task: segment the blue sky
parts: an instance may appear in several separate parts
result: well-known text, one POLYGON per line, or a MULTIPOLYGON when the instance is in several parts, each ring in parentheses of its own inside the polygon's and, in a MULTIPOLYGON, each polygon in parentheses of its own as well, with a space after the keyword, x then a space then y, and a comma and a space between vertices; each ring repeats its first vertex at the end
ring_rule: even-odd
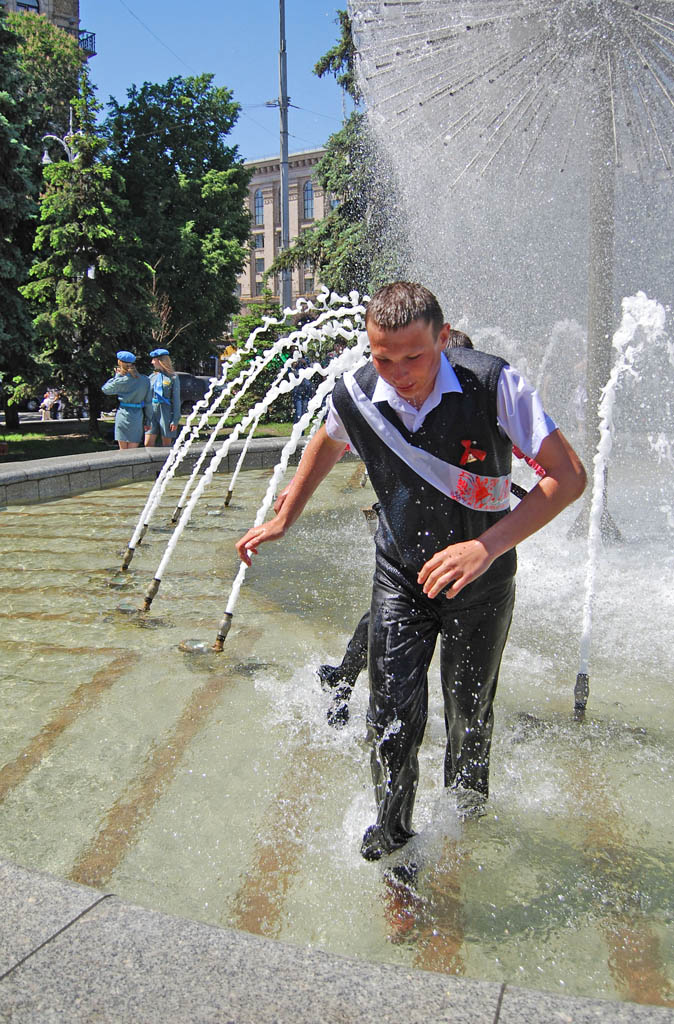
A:
MULTIPOLYGON (((215 84, 229 87, 243 110, 231 137, 244 159, 254 159, 279 153, 279 111, 265 107, 265 101, 278 99, 279 0, 198 0, 192 3, 178 0, 80 0, 80 27, 96 34, 97 55, 88 64, 99 102, 106 103, 110 95, 124 103, 128 87, 148 81, 161 83, 173 76, 213 72, 215 84)), ((340 128, 342 117, 342 95, 332 76, 320 79, 311 72, 316 60, 334 45, 338 38, 337 9, 347 2, 326 3, 321 0, 285 0, 289 100, 289 148, 291 152, 323 145, 329 135, 340 128)))

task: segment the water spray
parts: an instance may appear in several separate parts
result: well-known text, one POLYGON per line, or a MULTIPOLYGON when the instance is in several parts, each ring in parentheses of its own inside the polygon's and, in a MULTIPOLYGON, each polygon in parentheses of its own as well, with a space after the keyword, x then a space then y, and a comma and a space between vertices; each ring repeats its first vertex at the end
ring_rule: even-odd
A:
POLYGON ((238 460, 228 488, 224 504, 224 508, 228 508, 232 497, 234 488, 239 474, 244 462, 252 439, 258 426, 260 417, 257 417, 253 422, 241 452, 238 460))
MULTIPOLYGON (((253 349, 259 336, 271 328, 284 325, 292 311, 288 309, 282 319, 265 316, 262 323, 252 333, 244 346, 229 356, 223 364, 221 378, 212 378, 207 392, 194 406, 167 456, 151 490, 127 548, 122 567, 124 571, 128 569, 136 548, 142 541, 167 485, 188 452, 194 440, 199 438, 201 429, 208 424, 208 419, 217 409, 240 381, 241 376, 228 383, 227 378, 228 369, 236 364, 253 349), (216 389, 220 390, 213 399, 216 389), (200 421, 195 425, 198 416, 200 421)), ((324 318, 333 315, 327 305, 338 297, 331 295, 324 289, 319 294, 315 303, 299 298, 295 312, 300 313, 321 308, 315 323, 321 323, 324 318)), ((339 301, 346 302, 339 296, 339 301)))
MULTIPOLYGON (((353 292, 350 296, 351 304, 323 314, 311 327, 322 337, 341 338, 348 342, 359 341, 354 349, 348 348, 325 369, 316 365, 301 369, 298 374, 271 387, 265 397, 252 408, 235 427, 212 458, 183 511, 146 594, 143 611, 148 611, 160 585, 163 575, 179 539, 191 517, 192 512, 203 492, 210 483, 222 460, 243 431, 265 412, 278 397, 293 390, 297 383, 312 376, 318 371, 327 377, 309 403, 308 411, 294 427, 291 436, 294 451, 302 432, 333 386, 337 375, 350 368, 355 359, 361 355, 368 340, 365 332, 357 328, 348 319, 349 328, 336 324, 334 320, 356 317, 361 325, 365 308, 358 304, 358 292, 353 292), (316 326, 317 321, 323 321, 319 332, 316 326)), ((283 339, 271 347, 277 352, 288 339, 283 339)), ((347 301, 333 294, 331 301, 347 301)))
MULTIPOLYGON (((305 429, 314 417, 319 413, 324 400, 334 387, 335 379, 347 370, 356 369, 365 362, 365 353, 368 343, 367 334, 363 331, 358 334, 357 344, 352 349, 347 349, 329 364, 326 378, 319 386, 315 394, 309 402, 306 412, 294 426, 289 439, 282 449, 281 457, 274 470, 253 525, 258 526, 263 523, 272 504, 280 482, 286 470, 290 457, 295 451, 305 429)), ((221 625, 212 649, 218 652, 222 651, 225 638, 230 628, 234 609, 248 568, 246 564, 242 563, 235 578, 221 625)), ((306 375, 306 371, 302 370, 298 376, 306 375)), ((296 386, 293 379, 291 386, 296 386)))
POLYGON ((652 344, 662 334, 665 322, 665 308, 639 291, 635 296, 622 299, 623 314, 621 324, 613 339, 613 347, 619 352, 598 406, 600 438, 594 460, 593 484, 588 535, 588 550, 583 618, 583 629, 580 646, 580 662, 574 690, 574 714, 577 720, 583 720, 589 696, 589 658, 591 642, 593 605, 598 556, 601 543, 601 520, 604 501, 604 480, 612 445, 613 413, 619 381, 627 373, 637 377, 633 364, 648 340, 652 344), (633 344, 634 337, 641 327, 643 336, 639 344, 633 344))

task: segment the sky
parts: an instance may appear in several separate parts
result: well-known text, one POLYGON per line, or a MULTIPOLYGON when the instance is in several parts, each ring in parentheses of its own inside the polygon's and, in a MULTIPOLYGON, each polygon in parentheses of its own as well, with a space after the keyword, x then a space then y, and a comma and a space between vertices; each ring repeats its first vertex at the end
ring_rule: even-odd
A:
MULTIPOLYGON (((124 0, 80 0, 80 29, 95 33, 97 54, 88 63, 99 102, 106 104, 110 96, 124 104, 129 86, 148 82, 162 83, 175 76, 212 73, 215 85, 228 87, 242 109, 230 138, 246 161, 280 153, 279 108, 266 108, 265 102, 279 100, 279 0, 124 0)), ((289 149, 291 153, 324 145, 329 135, 340 129, 343 113, 342 93, 331 74, 320 80, 312 71, 316 61, 338 41, 337 9, 346 7, 346 0, 328 3, 323 0, 285 0, 288 96, 292 105, 289 112, 289 149)))

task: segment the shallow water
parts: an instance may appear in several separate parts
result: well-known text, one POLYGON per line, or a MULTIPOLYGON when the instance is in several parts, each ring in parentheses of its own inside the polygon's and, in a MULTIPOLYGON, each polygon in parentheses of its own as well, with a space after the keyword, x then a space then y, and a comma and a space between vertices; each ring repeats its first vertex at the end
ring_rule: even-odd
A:
POLYGON ((672 547, 657 465, 612 473, 625 544, 601 553, 587 719, 574 723, 572 709, 582 611, 585 543, 567 539, 573 509, 521 547, 516 612, 497 697, 491 796, 486 817, 462 824, 441 784, 444 729, 436 666, 432 669, 430 717, 422 754, 414 846, 423 865, 416 893, 394 887, 358 855, 360 838, 374 816, 367 753, 363 741, 367 685, 362 677, 353 695, 351 724, 339 733, 328 727, 315 665, 337 660, 367 601, 373 546, 361 509, 373 499, 370 490, 357 485, 354 463, 336 467, 288 538, 261 553, 246 578, 223 654, 182 654, 177 645, 187 639, 214 640, 237 566, 232 542, 251 522, 270 472, 244 472, 229 509, 221 511, 228 480, 216 480, 185 533, 147 617, 120 612, 119 604, 138 607, 167 542, 166 523, 182 485, 174 484, 125 577, 116 571, 149 487, 147 483, 1 512, 0 641, 0 856, 102 888, 149 907, 349 955, 572 994, 661 1003, 672 1001, 674 889, 672 882, 674 739, 671 710, 672 547))

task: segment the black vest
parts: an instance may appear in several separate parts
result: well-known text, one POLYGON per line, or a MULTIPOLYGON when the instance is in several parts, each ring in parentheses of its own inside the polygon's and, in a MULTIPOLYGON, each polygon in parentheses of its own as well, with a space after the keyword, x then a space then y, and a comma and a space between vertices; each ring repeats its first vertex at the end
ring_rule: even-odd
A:
MULTIPOLYGON (((379 528, 375 538, 378 553, 414 578, 421 567, 433 554, 453 543, 476 538, 506 513, 470 508, 448 497, 422 478, 386 445, 358 411, 344 383, 340 379, 333 392, 334 405, 356 450, 365 463, 381 508, 379 528)), ((473 350, 457 348, 446 353, 462 388, 462 393, 446 393, 436 408, 429 413, 420 429, 411 434, 387 402, 377 403, 377 409, 409 443, 452 465, 461 466, 467 450, 462 440, 485 455, 481 460, 463 464, 468 471, 489 477, 503 477, 511 472, 512 443, 498 429, 496 411, 497 384, 501 370, 507 364, 497 357, 473 350)), ((516 569, 516 551, 510 550, 496 560, 484 575, 464 589, 460 597, 472 601, 491 586, 513 576, 516 569)), ((372 362, 355 372, 355 379, 366 396, 371 399, 378 378, 372 362)))

